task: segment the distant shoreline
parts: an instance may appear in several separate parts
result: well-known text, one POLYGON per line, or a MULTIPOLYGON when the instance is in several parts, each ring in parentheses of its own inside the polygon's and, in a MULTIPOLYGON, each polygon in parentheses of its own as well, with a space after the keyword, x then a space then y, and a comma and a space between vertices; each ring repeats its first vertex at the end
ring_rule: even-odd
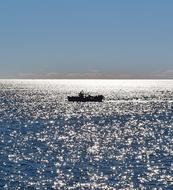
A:
POLYGON ((0 78, 0 80, 173 80, 173 78, 0 78))

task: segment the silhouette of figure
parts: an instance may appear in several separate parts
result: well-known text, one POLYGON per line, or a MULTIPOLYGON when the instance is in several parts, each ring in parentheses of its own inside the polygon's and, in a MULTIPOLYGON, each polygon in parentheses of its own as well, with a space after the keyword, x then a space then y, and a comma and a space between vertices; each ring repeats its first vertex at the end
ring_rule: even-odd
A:
POLYGON ((84 97, 84 91, 82 91, 79 93, 79 97, 82 97, 80 98, 84 97))

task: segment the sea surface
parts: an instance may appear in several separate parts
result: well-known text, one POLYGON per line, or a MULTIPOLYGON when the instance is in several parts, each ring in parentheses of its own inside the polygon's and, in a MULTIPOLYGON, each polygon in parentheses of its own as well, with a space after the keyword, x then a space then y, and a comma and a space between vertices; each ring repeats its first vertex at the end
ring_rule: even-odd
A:
POLYGON ((173 190, 173 80, 0 80, 0 190, 92 190, 132 190, 134 189, 173 190), (102 103, 87 102, 83 103, 67 102, 67 95, 76 95, 82 90, 92 95, 101 94, 105 95, 105 99, 102 103))

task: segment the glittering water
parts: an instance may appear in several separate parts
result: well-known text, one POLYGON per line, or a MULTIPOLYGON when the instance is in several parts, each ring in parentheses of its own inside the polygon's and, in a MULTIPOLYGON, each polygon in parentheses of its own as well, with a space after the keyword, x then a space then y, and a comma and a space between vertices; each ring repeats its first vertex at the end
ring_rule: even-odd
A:
POLYGON ((169 80, 162 81, 142 80, 0 80, 0 189, 51 190, 59 190, 106 189, 110 190, 117 189, 173 189, 173 81, 169 80), (100 103, 73 103, 66 100, 67 95, 76 95, 81 89, 92 94, 103 94, 106 98, 104 102, 100 103))

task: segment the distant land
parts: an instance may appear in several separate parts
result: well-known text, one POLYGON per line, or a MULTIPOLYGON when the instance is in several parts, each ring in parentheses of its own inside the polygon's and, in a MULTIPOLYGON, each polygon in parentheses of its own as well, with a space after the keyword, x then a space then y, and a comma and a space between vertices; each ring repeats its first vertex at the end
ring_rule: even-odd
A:
POLYGON ((157 71, 149 73, 141 74, 142 73, 137 74, 131 73, 117 73, 119 72, 105 73, 100 71, 94 70, 95 71, 81 72, 72 72, 68 73, 62 72, 51 72, 47 73, 42 72, 38 73, 23 73, 15 75, 4 76, 0 76, 1 79, 5 78, 8 79, 8 78, 11 79, 173 79, 173 70, 157 71))

